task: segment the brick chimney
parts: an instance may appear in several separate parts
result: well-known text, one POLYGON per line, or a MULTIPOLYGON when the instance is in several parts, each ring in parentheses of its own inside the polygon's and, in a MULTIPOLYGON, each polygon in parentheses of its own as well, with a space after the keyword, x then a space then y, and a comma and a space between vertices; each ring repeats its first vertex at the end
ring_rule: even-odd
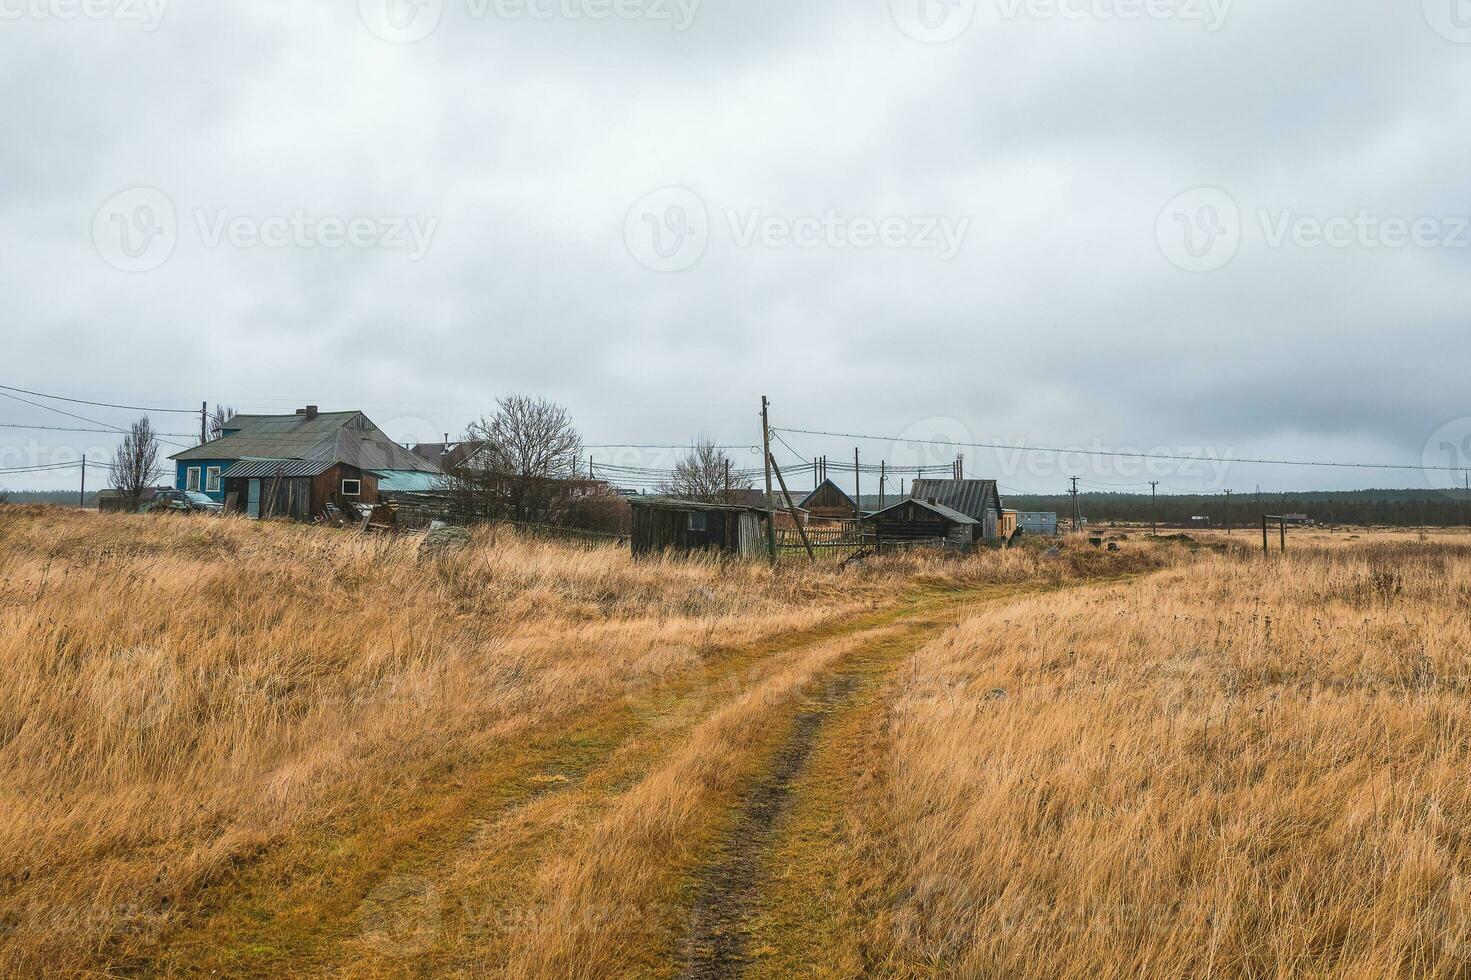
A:
POLYGON ((304 408, 296 410, 296 415, 309 420, 315 419, 319 413, 319 408, 315 405, 309 405, 304 408))

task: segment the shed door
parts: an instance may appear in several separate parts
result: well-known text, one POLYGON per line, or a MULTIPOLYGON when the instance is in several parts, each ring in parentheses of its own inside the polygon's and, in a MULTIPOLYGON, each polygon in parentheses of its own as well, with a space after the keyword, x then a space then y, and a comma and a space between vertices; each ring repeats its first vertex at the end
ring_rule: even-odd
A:
POLYGON ((746 557, 758 555, 765 547, 765 542, 762 538, 760 518, 754 513, 742 513, 739 517, 739 554, 746 557))
POLYGON ((250 518, 260 518, 261 496, 261 481, 257 479, 248 480, 246 513, 250 518))

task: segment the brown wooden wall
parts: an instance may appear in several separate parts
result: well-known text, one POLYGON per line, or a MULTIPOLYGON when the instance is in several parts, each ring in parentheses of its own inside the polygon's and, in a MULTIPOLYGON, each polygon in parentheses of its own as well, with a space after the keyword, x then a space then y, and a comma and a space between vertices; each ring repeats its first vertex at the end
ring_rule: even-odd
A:
POLYGON ((312 518, 322 515, 327 504, 332 503, 342 510, 347 503, 371 505, 379 503, 379 480, 377 476, 344 464, 339 464, 312 480, 312 518), (341 482, 346 479, 361 479, 361 494, 356 497, 344 497, 340 492, 341 482))
POLYGON ((733 555, 750 554, 765 530, 756 512, 725 511, 719 510, 701 511, 705 519, 705 530, 691 529, 690 524, 691 511, 644 506, 634 506, 632 516, 631 542, 634 557, 667 551, 684 552, 708 551, 733 555))

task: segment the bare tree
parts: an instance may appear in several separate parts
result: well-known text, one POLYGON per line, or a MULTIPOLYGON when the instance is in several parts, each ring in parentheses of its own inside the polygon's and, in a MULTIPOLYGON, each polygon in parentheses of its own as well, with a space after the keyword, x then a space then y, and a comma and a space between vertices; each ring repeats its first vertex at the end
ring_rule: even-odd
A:
POLYGON ((581 457, 582 441, 565 408, 545 399, 513 394, 498 401, 496 413, 470 424, 463 441, 477 448, 446 477, 446 488, 456 499, 457 507, 476 517, 510 517, 519 521, 545 521, 557 514, 559 501, 572 491, 567 482, 576 476, 576 468, 581 457))
POLYGON ((753 485, 749 476, 740 473, 725 452, 717 446, 712 438, 702 435, 696 441, 688 453, 678 460, 671 476, 658 486, 659 492, 681 499, 706 503, 726 503, 727 474, 729 474, 729 490, 749 490, 753 485))
POLYGON ((208 433, 211 441, 221 438, 229 421, 237 415, 236 408, 216 405, 208 420, 208 433))
POLYGON ((145 416, 131 425, 118 447, 111 473, 111 484, 135 509, 141 500, 144 491, 156 483, 162 472, 159 462, 159 444, 151 425, 149 418, 145 416))

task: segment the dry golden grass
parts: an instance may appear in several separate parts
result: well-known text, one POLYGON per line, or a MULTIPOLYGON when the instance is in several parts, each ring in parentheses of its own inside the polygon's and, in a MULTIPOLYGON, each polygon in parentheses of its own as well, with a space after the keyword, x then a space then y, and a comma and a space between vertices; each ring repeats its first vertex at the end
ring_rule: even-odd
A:
MULTIPOLYGON (((1062 582, 1121 561, 1085 548, 1054 562, 1020 550, 961 562, 910 556, 856 570, 671 561, 633 562, 621 549, 560 547, 483 529, 469 549, 432 561, 417 556, 417 538, 386 538, 246 520, 88 515, 43 508, 0 507, 0 975, 89 973, 125 963, 142 970, 181 928, 228 947, 244 935, 209 933, 239 875, 279 849, 302 848, 280 886, 306 920, 332 910, 329 898, 306 903, 299 894, 360 887, 305 865, 320 842, 339 863, 348 840, 365 867, 392 863, 380 853, 432 842, 437 821, 462 818, 440 795, 450 787, 501 792, 498 773, 462 780, 458 773, 541 732, 582 731, 570 722, 695 671, 721 654, 836 623, 893 603, 914 589, 947 590, 983 583, 1062 582)), ((752 727, 773 725, 770 709, 816 675, 841 643, 793 652, 777 674, 705 700, 688 718, 698 736, 674 756, 665 783, 629 790, 658 803, 647 813, 634 794, 581 847, 601 846, 671 814, 694 825, 657 787, 731 763, 704 744, 735 750, 752 727)), ((522 943, 518 971, 565 962, 581 948, 544 937, 522 943)), ((563 855, 545 857, 553 901, 576 901, 578 873, 559 879, 563 855)), ((634 834, 626 858, 658 860, 667 829, 634 834)), ((250 916, 271 905, 271 896, 251 895, 250 916)), ((612 737, 589 727, 588 742, 612 737)))
POLYGON ((1027 599, 977 616, 923 650, 892 688, 872 734, 882 742, 847 813, 849 849, 841 859, 857 878, 848 912, 860 925, 827 960, 831 973, 1040 977, 1229 976, 1450 977, 1471 975, 1471 550, 1464 538, 1424 542, 1401 534, 1394 540, 1314 543, 1298 537, 1284 562, 1210 557, 1133 584, 1027 599))
POLYGON ((815 625, 870 603, 880 590, 795 571, 776 578, 760 567, 678 562, 633 563, 620 550, 561 548, 482 531, 470 550, 436 562, 418 561, 415 539, 376 538, 245 521, 86 516, 33 508, 0 508, 0 966, 0 973, 82 968, 110 943, 144 942, 193 891, 266 845, 337 808, 354 806, 420 774, 430 761, 496 741, 697 663, 715 644, 738 644, 815 625))

